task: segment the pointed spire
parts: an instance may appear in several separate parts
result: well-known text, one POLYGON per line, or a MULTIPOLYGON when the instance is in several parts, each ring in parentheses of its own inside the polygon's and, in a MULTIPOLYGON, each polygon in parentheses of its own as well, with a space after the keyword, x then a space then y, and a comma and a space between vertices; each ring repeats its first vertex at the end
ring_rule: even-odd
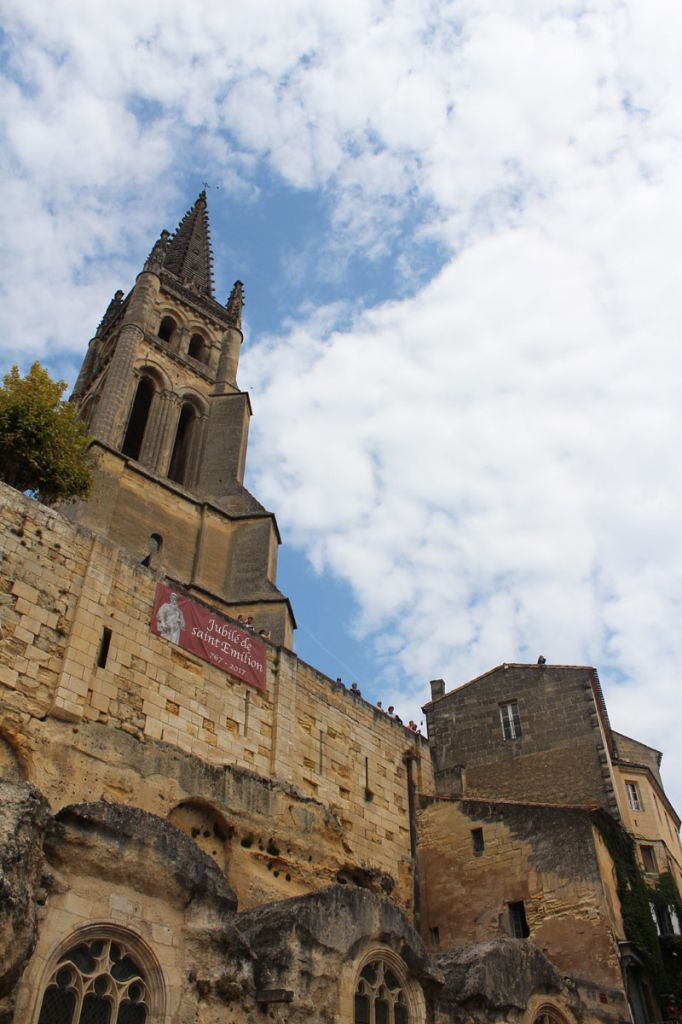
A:
POLYGON ((242 311, 244 303, 244 290, 243 283, 237 280, 234 284, 226 305, 227 312, 231 325, 236 327, 241 330, 242 311))
POLYGON ((212 256, 207 208, 206 191, 201 191, 193 207, 186 213, 167 245, 164 262, 164 268, 171 271, 183 282, 202 294, 213 298, 212 256))

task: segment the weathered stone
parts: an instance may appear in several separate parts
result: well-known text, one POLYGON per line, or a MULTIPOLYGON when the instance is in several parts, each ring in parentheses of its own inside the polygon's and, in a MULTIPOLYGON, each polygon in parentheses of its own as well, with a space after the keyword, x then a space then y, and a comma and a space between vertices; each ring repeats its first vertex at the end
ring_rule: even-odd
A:
POLYGON ((159 890, 168 895, 167 876, 171 874, 186 900, 199 900, 208 904, 217 912, 229 914, 236 910, 237 900, 224 875, 208 855, 179 829, 166 820, 136 807, 100 801, 68 806, 57 813, 56 820, 61 827, 56 842, 54 836, 49 839, 49 852, 58 861, 64 858, 64 844, 78 845, 81 872, 101 875, 103 871, 102 858, 105 842, 114 852, 108 869, 113 882, 119 874, 130 884, 137 885, 148 892, 159 890), (153 860, 158 860, 161 871, 156 874, 149 872, 150 853, 153 860))
POLYGON ((0 1021, 3 1013, 10 1014, 12 990, 34 948, 37 934, 36 921, 36 892, 39 887, 43 864, 43 838, 49 818, 49 805, 33 785, 26 783, 0 779, 0 1021))
POLYGON ((438 978, 422 940, 398 907, 389 900, 363 889, 339 885, 333 885, 304 896, 252 909, 239 915, 235 924, 252 948, 258 951, 256 982, 258 988, 287 988, 288 973, 292 966, 294 950, 306 951, 323 949, 343 962, 352 958, 360 944, 372 935, 381 936, 381 941, 395 949, 415 974, 426 979, 438 978))
POLYGON ((491 1011, 501 1011, 511 1008, 524 1011, 532 993, 559 993, 562 987, 561 975, 537 947, 525 940, 501 939, 492 941, 468 945, 434 955, 434 960, 444 975, 445 983, 438 996, 438 1010, 454 1015, 456 1007, 471 1003, 491 1011))

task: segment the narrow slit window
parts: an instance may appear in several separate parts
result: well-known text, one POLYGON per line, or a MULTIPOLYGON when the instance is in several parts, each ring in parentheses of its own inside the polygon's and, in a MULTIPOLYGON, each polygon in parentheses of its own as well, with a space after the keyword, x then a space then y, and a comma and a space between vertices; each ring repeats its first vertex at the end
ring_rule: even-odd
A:
POLYGON ((513 937, 522 939, 529 937, 530 933, 526 918, 524 902, 522 901, 508 903, 510 929, 513 937))
POLYGON ((485 848, 483 829, 479 827, 471 830, 473 850, 476 853, 482 853, 485 848))
POLYGON ((102 633, 97 660, 97 667, 102 668, 106 667, 110 646, 112 634, 112 630, 108 627, 104 627, 102 633))

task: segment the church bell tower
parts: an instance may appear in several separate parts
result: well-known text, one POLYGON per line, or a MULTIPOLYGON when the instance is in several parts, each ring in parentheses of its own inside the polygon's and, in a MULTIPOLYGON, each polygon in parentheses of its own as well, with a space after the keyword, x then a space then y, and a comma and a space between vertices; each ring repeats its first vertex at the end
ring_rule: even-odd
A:
POLYGON ((289 602, 275 584, 279 535, 274 515, 263 508, 243 485, 250 412, 249 395, 239 390, 236 379, 242 336, 243 285, 237 280, 224 306, 214 296, 210 235, 206 195, 203 191, 172 234, 163 230, 128 296, 116 292, 90 344, 72 395, 94 439, 96 466, 93 497, 74 506, 70 515, 79 522, 110 539, 193 594, 233 616, 252 616, 256 629, 269 631, 274 641, 291 648, 295 623, 289 602))

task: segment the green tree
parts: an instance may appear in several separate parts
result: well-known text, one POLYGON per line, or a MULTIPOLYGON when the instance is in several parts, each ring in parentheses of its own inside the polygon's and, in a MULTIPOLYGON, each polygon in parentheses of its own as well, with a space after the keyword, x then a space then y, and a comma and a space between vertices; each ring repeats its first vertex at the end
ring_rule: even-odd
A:
POLYGON ((0 479, 22 491, 30 491, 38 499, 47 504, 71 497, 85 498, 90 492, 92 484, 89 450, 89 437, 74 405, 61 400, 67 385, 62 381, 53 381, 46 370, 37 361, 23 378, 15 365, 3 379, 3 385, 0 389, 0 479))

